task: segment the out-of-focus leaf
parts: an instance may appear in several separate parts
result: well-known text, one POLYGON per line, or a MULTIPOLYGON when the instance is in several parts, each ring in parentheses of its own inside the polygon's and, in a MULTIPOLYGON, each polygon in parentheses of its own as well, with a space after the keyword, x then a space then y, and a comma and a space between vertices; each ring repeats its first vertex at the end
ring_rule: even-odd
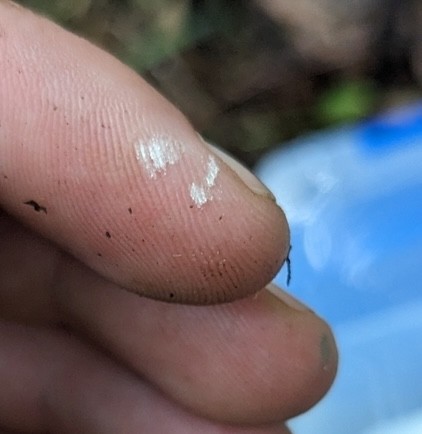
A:
POLYGON ((372 83, 365 81, 341 81, 326 90, 321 96, 316 106, 316 116, 323 124, 328 125, 335 123, 355 121, 370 114, 373 110, 376 96, 376 92, 372 83))

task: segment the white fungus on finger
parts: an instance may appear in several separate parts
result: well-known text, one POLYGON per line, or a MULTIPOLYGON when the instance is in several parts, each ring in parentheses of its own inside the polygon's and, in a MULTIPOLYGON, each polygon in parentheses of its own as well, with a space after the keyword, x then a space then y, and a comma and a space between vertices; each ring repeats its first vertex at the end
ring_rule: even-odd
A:
MULTIPOLYGON (((160 173, 165 175, 168 167, 177 163, 184 152, 184 146, 178 141, 165 134, 156 134, 146 139, 139 139, 135 144, 135 150, 136 158, 151 179, 156 179, 160 173)), ((189 186, 189 193, 191 198, 197 207, 200 208, 213 198, 213 189, 215 186, 217 177, 220 170, 215 157, 213 155, 209 155, 206 163, 205 174, 201 180, 192 182, 189 186)))
POLYGON ((180 158, 184 150, 181 143, 164 134, 160 135, 153 135, 147 140, 138 140, 135 144, 135 151, 137 159, 146 170, 150 178, 155 179, 158 173, 165 173, 167 166, 175 164, 180 158))
POLYGON ((213 198, 212 190, 215 185, 218 174, 220 170, 214 157, 210 155, 208 159, 207 164, 206 174, 203 180, 199 183, 192 183, 190 187, 190 196, 198 208, 202 207, 206 203, 213 198))

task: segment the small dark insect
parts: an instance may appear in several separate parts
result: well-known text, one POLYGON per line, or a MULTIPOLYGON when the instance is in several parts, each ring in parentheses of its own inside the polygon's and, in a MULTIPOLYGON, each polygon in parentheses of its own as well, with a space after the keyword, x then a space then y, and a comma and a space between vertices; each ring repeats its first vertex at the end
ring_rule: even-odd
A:
POLYGON ((286 282, 288 287, 290 284, 292 274, 291 271, 291 262, 290 255, 292 248, 292 244, 291 246, 290 244, 289 249, 286 259, 287 273, 287 277, 286 282))
POLYGON ((47 208, 43 206, 38 204, 37 202, 33 200, 31 200, 24 202, 25 205, 29 205, 30 206, 37 212, 44 212, 46 215, 47 213, 47 208))

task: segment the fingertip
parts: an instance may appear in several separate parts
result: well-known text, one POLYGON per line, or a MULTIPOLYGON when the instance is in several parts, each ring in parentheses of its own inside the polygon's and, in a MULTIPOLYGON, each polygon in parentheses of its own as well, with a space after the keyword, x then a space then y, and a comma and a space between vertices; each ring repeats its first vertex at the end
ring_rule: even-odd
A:
MULTIPOLYGON (((138 238, 143 240, 144 253, 149 248, 151 261, 145 262, 142 255, 133 254, 130 271, 122 274, 122 279, 118 283, 137 293, 161 300, 191 304, 211 304, 231 301, 253 294, 263 287, 273 278, 284 262, 290 245, 288 224, 283 211, 274 203, 269 194, 257 194, 255 190, 251 190, 230 168, 217 157, 215 161, 220 169, 212 195, 206 199, 203 192, 196 196, 197 202, 188 196, 183 197, 179 190, 178 201, 167 201, 167 207, 144 225, 144 234, 138 238), (131 280, 125 280, 129 275, 131 280)), ((173 187, 166 185, 167 196, 175 197, 176 192, 169 194, 168 190, 173 187)), ((181 182, 170 184, 180 189, 181 182)), ((182 167, 179 173, 183 173, 182 167)))
POLYGON ((285 259, 289 243, 289 234, 285 216, 273 201, 270 193, 247 171, 228 158, 206 147, 183 116, 143 80, 111 56, 44 19, 17 11, 1 17, 7 37, 0 40, 0 49, 9 55, 0 57, 5 73, 0 82, 0 106, 2 150, 1 170, 9 179, 1 184, 2 204, 6 210, 44 236, 52 240, 103 276, 133 292, 161 300, 200 304, 230 301, 256 292, 271 280, 285 259))
POLYGON ((289 405, 284 407, 285 418, 288 419, 307 411, 323 398, 332 386, 336 376, 338 365, 338 351, 334 335, 328 323, 316 314, 308 307, 280 288, 272 284, 267 286, 265 291, 269 297, 273 299, 273 303, 281 308, 285 312, 283 305, 287 307, 292 319, 287 321, 294 333, 295 338, 291 337, 290 344, 290 353, 292 357, 285 366, 290 373, 289 377, 289 385, 295 393, 290 394, 291 399, 289 405))

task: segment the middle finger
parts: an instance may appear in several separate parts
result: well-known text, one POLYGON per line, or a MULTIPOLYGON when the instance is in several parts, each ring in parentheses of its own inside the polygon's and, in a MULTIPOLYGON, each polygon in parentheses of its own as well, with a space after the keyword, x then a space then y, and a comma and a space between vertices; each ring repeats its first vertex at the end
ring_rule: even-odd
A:
POLYGON ((78 265, 70 263, 65 266, 66 278, 58 289, 57 295, 64 319, 74 327, 98 342, 135 371, 143 374, 168 395, 199 414, 222 421, 237 423, 259 424, 285 420, 309 408, 325 393, 332 381, 336 370, 337 356, 334 341, 328 326, 314 314, 283 295, 283 300, 264 290, 252 297, 223 305, 201 306, 174 305, 146 299, 124 291, 86 269, 83 273, 78 265))

